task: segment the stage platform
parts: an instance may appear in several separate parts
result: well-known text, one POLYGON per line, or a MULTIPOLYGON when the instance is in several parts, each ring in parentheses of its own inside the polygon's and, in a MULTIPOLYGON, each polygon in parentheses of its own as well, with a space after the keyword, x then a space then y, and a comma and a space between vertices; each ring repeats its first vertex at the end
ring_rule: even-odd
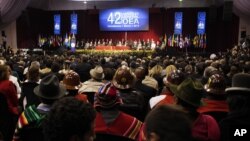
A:
POLYGON ((86 49, 88 50, 84 49, 77 49, 76 48, 75 53, 81 54, 100 55, 122 55, 126 54, 135 56, 139 56, 144 55, 149 56, 153 54, 155 52, 151 50, 138 50, 140 51, 134 50, 129 50, 131 49, 127 50, 103 50, 91 49, 93 50, 86 49))
POLYGON ((97 46, 96 45, 95 50, 130 50, 130 47, 126 46, 97 46))

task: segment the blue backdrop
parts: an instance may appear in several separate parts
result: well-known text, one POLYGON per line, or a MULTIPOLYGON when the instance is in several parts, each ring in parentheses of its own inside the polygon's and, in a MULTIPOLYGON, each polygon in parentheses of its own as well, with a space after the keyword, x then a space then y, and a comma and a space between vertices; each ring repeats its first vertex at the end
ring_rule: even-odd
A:
POLYGON ((182 12, 175 12, 175 19, 174 30, 174 34, 182 34, 182 28, 183 14, 182 12))
POLYGON ((99 22, 100 30, 103 31, 144 31, 149 30, 149 22, 148 9, 130 8, 124 8, 122 9, 113 9, 101 10, 100 13, 99 18, 99 22))
POLYGON ((54 34, 56 35, 60 34, 61 26, 61 19, 60 14, 56 14, 55 16, 54 14, 54 34))
POLYGON ((205 34, 206 22, 206 12, 198 12, 197 19, 197 34, 205 34))
POLYGON ((73 34, 77 34, 77 30, 78 28, 77 27, 78 23, 77 25, 78 18, 77 14, 71 14, 71 33, 73 34))

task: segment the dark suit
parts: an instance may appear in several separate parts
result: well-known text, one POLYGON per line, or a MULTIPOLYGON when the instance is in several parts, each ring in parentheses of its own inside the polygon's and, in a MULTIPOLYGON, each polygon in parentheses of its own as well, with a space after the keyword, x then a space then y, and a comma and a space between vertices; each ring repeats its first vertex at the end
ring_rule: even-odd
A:
POLYGON ((235 131, 235 129, 244 128, 250 129, 250 113, 247 114, 249 115, 247 115, 240 113, 230 113, 226 118, 221 121, 219 125, 220 125, 221 135, 221 141, 226 141, 230 140, 230 139, 233 135, 235 131))

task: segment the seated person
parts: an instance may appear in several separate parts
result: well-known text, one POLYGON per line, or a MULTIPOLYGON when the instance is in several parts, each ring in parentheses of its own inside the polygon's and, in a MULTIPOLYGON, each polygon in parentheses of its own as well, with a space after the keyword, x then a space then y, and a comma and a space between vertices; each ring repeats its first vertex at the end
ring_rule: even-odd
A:
POLYGON ((100 66, 96 66, 95 68, 90 70, 91 79, 88 80, 83 83, 82 83, 81 87, 80 87, 78 92, 79 94, 83 94, 87 95, 88 99, 89 102, 93 104, 94 99, 94 95, 98 90, 104 83, 101 81, 103 80, 105 75, 104 74, 103 68, 100 66))
POLYGON ((225 118, 220 122, 221 136, 221 140, 230 140, 229 135, 231 135, 230 129, 233 129, 235 132, 235 129, 245 127, 250 127, 250 92, 250 74, 239 73, 239 74, 234 75, 232 79, 232 87, 228 88, 225 90, 227 94, 227 101, 229 105, 229 113, 226 118, 225 118))
POLYGON ((57 100, 64 96, 65 96, 66 92, 65 88, 59 84, 59 82, 58 78, 54 75, 48 75, 42 79, 39 85, 34 88, 34 93, 40 98, 41 102, 38 106, 32 105, 26 108, 20 116, 18 120, 18 122, 13 139, 13 141, 17 141, 21 140, 28 141, 35 140, 39 140, 39 141, 43 140, 42 127, 41 125, 49 111, 53 103, 57 100))
POLYGON ((137 137, 141 128, 142 124, 142 122, 138 120, 134 117, 123 112, 118 109, 118 106, 122 103, 122 99, 120 98, 118 94, 118 90, 109 82, 103 86, 99 89, 95 96, 95 99, 94 106, 97 111, 95 130, 96 134, 107 134, 124 137, 131 140, 135 140, 137 137))
POLYGON ((152 109, 156 106, 163 105, 167 105, 174 104, 174 95, 171 91, 169 86, 174 84, 175 85, 179 85, 185 78, 184 73, 179 70, 173 70, 170 74, 163 78, 163 81, 165 85, 165 87, 161 95, 156 96, 151 98, 149 104, 150 102, 150 108, 152 109))
POLYGON ((178 85, 170 85, 170 90, 174 93, 175 97, 175 104, 181 106, 182 109, 187 112, 188 117, 191 119, 192 123, 192 135, 195 140, 199 140, 203 141, 207 140, 214 141, 219 141, 220 139, 220 132, 219 127, 215 119, 211 116, 198 113, 197 110, 204 103, 201 101, 203 89, 203 86, 199 81, 188 78, 189 79, 185 79, 182 83, 177 86, 178 85))
POLYGON ((162 106, 157 107, 148 114, 145 121, 145 126, 144 130, 146 134, 143 140, 152 141, 191 141, 192 139, 191 126, 191 121, 190 121, 185 113, 176 107, 171 107, 164 105, 160 105, 162 106))
POLYGON ((65 74, 63 81, 61 81, 61 84, 65 87, 67 91, 67 95, 65 95, 70 97, 72 97, 70 96, 74 97, 79 100, 84 102, 88 102, 87 96, 83 94, 79 94, 78 91, 81 86, 80 77, 77 73, 71 70, 70 72, 69 70, 69 72, 65 74))
POLYGON ((224 76, 220 74, 215 74, 211 76, 210 77, 207 83, 204 87, 206 92, 206 98, 203 98, 203 100, 206 104, 205 105, 198 108, 198 112, 205 114, 210 115, 216 119, 218 123, 219 122, 220 122, 222 118, 224 118, 227 116, 229 108, 228 109, 228 104, 226 101, 226 94, 225 92, 226 84, 224 76))

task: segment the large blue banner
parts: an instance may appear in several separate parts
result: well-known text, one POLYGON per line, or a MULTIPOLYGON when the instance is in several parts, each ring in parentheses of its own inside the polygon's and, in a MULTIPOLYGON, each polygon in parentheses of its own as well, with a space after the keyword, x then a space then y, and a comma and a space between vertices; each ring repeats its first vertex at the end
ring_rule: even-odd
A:
POLYGON ((60 34, 61 24, 60 26, 61 22, 61 18, 59 14, 55 14, 57 15, 54 15, 54 34, 56 35, 60 34))
POLYGON ((183 14, 182 12, 175 12, 175 21, 174 30, 174 34, 182 34, 182 28, 183 14))
POLYGON ((206 22, 206 12, 198 12, 197 21, 197 34, 205 34, 206 22))
POLYGON ((149 21, 148 14, 148 9, 132 8, 123 8, 121 9, 113 9, 101 10, 99 17, 99 23, 101 32, 102 31, 145 31, 149 29, 148 19, 149 21))
POLYGON ((73 34, 77 34, 77 23, 78 19, 77 14, 71 14, 71 33, 73 34))

